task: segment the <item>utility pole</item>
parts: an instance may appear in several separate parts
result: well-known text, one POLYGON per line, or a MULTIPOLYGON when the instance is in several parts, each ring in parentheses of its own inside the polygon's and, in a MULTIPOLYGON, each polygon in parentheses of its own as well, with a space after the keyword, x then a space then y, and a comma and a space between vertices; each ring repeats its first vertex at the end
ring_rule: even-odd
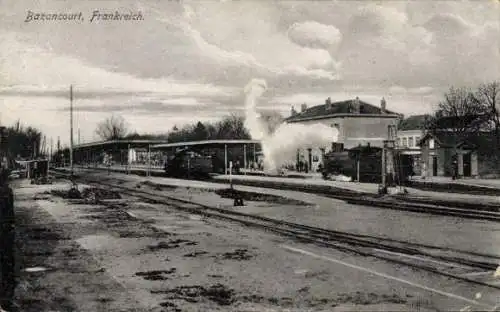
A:
POLYGON ((70 169, 71 175, 72 177, 74 173, 73 168, 73 87, 74 86, 70 85, 70 169))
POLYGON ((53 139, 51 136, 50 141, 50 152, 49 161, 49 165, 52 161, 53 153, 53 139))
POLYGON ((81 140, 80 132, 80 128, 78 128, 78 145, 82 144, 81 143, 80 138, 81 140))

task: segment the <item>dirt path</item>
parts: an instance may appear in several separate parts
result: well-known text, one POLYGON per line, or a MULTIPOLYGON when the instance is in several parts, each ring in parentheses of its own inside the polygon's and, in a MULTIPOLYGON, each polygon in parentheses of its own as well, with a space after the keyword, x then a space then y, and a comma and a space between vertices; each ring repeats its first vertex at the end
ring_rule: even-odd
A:
POLYGON ((125 289, 105 272, 91 255, 72 240, 71 234, 75 229, 75 224, 58 222, 38 205, 31 195, 16 195, 16 242, 18 249, 17 263, 19 278, 19 283, 16 290, 15 303, 18 311, 94 311, 147 311, 140 308, 138 304, 132 300, 125 289))

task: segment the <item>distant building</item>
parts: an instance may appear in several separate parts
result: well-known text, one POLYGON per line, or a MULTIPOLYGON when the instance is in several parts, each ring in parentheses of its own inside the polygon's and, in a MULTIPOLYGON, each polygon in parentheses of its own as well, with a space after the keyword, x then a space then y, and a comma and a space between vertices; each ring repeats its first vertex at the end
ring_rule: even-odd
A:
MULTIPOLYGON (((325 104, 314 106, 309 108, 304 103, 301 107, 301 112, 297 112, 292 106, 291 116, 284 120, 288 123, 313 124, 320 123, 337 129, 339 133, 338 139, 338 143, 342 145, 344 149, 351 149, 360 145, 364 146, 369 145, 375 147, 383 147, 383 141, 388 139, 389 132, 389 126, 397 127, 401 115, 391 111, 387 110, 385 98, 381 100, 380 106, 376 106, 372 104, 365 102, 357 97, 354 99, 336 102, 332 102, 330 98, 326 99, 325 104)), ((309 171, 316 171, 318 167, 323 161, 323 153, 327 146, 321 146, 308 150, 298 150, 297 161, 307 162, 309 171)))
POLYGON ((398 126, 396 147, 401 154, 409 158, 412 164, 415 175, 421 175, 421 148, 419 144, 420 140, 426 135, 425 126, 428 115, 414 115, 401 120, 398 126))

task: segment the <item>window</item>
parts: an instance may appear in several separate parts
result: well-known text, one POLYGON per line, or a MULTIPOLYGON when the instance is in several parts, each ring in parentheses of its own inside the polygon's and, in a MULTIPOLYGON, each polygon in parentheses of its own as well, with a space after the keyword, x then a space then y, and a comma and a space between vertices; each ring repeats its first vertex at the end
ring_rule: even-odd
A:
POLYGON ((414 145, 414 141, 413 140, 414 138, 413 137, 409 137, 408 140, 408 145, 409 147, 413 147, 414 145))
POLYGON ((401 147, 402 142, 400 141, 402 141, 401 138, 398 138, 397 141, 397 146, 400 147, 401 147))
POLYGON ((418 136, 416 137, 415 138, 415 144, 418 148, 418 145, 420 141, 421 138, 418 136))
POLYGON ((402 147, 407 147, 407 139, 405 136, 402 140, 402 147))
POLYGON ((434 149, 435 146, 433 145, 435 145, 434 140, 435 139, 430 139, 429 143, 429 147, 430 149, 434 149))

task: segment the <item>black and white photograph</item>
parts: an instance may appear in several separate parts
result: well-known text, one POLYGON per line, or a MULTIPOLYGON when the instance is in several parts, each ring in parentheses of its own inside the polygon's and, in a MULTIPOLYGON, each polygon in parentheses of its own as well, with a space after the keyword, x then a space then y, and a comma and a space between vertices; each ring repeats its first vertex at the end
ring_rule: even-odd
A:
POLYGON ((0 1, 0 312, 373 312, 500 311, 500 0, 163 0, 80 0, 0 1))

